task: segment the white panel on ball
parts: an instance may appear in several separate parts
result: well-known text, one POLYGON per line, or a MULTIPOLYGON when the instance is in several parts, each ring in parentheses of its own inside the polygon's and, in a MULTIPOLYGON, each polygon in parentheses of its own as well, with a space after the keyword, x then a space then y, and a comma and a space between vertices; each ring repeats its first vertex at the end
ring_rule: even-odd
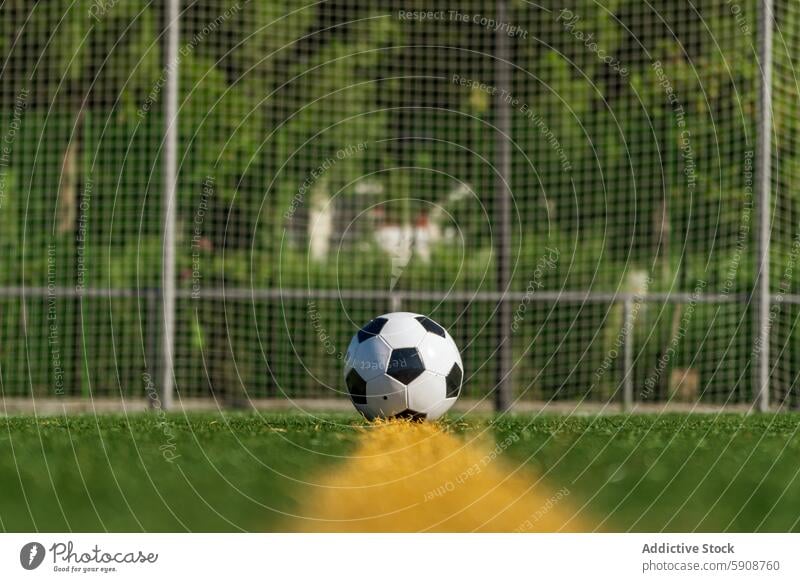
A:
POLYGON ((422 326, 414 317, 415 314, 409 314, 405 317, 394 317, 390 318, 381 331, 380 336, 385 339, 390 346, 394 348, 416 347, 424 339, 427 334, 426 330, 422 326))
POLYGON ((377 416, 390 417, 399 414, 408 408, 406 393, 406 386, 400 382, 386 375, 381 375, 367 382, 367 410, 374 412, 369 418, 377 416))
MULTIPOLYGON (((408 385, 408 408, 414 411, 427 414, 437 405, 446 400, 446 382, 444 377, 438 374, 426 370, 418 377, 408 385)), ((429 415, 428 419, 433 419, 429 415)))
POLYGON ((451 341, 432 333, 427 333, 418 347, 418 351, 425 365, 426 369, 437 373, 444 376, 450 371, 453 365, 457 361, 458 353, 451 341))
POLYGON ((384 374, 388 360, 389 361, 392 349, 380 336, 375 336, 364 341, 357 347, 355 359, 352 365, 363 379, 368 381, 384 374))

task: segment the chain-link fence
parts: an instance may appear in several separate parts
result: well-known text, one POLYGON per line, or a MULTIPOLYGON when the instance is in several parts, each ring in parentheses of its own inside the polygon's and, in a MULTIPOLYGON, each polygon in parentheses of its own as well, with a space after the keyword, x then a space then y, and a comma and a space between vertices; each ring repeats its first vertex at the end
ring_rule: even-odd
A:
POLYGON ((800 9, 790 1, 592 0, 545 6, 525 1, 466 1, 449 8, 421 2, 225 0, 4 2, 0 7, 0 250, 0 380, 4 397, 160 398, 161 406, 215 396, 220 403, 307 398, 347 402, 339 371, 350 335, 376 314, 399 309, 424 313, 448 327, 463 351, 466 371, 464 400, 494 402, 502 408, 517 402, 655 403, 777 405, 797 403, 796 364, 800 348, 794 267, 800 247, 800 106, 798 80, 792 65, 800 49, 800 9))

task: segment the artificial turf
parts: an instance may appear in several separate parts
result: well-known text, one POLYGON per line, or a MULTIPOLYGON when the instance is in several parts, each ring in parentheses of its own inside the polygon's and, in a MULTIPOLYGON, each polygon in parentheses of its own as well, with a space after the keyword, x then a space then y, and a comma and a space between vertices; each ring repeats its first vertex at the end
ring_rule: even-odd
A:
POLYGON ((254 416, 230 414, 222 415, 137 415, 126 418, 114 416, 47 417, 38 419, 14 417, 0 421, 0 526, 6 531, 216 531, 265 530, 275 528, 297 508, 298 500, 313 493, 313 487, 302 482, 351 449, 359 422, 355 416, 314 418, 291 415, 254 416))
MULTIPOLYGON (((344 462, 360 440, 370 437, 365 422, 354 415, 269 414, 234 414, 43 417, 11 417, 0 420, 0 528, 4 531, 281 531, 320 490, 321 475, 344 462)), ((466 442, 483 432, 508 445, 498 449, 498 462, 508 471, 519 468, 533 481, 541 476, 551 489, 569 492, 563 500, 582 522, 607 531, 799 531, 800 514, 800 415, 686 415, 593 417, 527 416, 452 418, 442 425, 466 442)))
POLYGON ((568 498, 579 516, 606 531, 800 531, 800 414, 737 415, 670 415, 661 416, 543 417, 536 419, 514 417, 496 422, 495 429, 499 436, 513 434, 520 436, 508 449, 508 456, 525 465, 531 472, 569 490, 568 498))

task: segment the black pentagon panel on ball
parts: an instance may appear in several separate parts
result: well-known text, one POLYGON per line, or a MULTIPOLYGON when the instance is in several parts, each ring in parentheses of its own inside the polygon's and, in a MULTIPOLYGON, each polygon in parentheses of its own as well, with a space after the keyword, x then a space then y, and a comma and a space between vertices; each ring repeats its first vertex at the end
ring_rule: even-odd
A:
POLYGON ((379 334, 383 327, 389 321, 385 318, 378 317, 372 320, 365 325, 359 331, 357 335, 359 343, 364 341, 379 334))
POLYGON ((424 372, 425 368, 416 348, 403 348, 393 350, 387 367, 386 374, 405 384, 410 383, 424 372))
POLYGON ((453 398, 459 396, 460 388, 462 381, 463 373, 458 364, 454 364, 453 366, 446 376, 446 398, 453 398))
POLYGON ((346 377, 346 382, 350 396, 354 404, 366 405, 367 403, 366 391, 367 383, 358 373, 355 369, 352 369, 346 377))
POLYGON ((405 409, 395 415, 395 418, 411 420, 412 421, 424 421, 428 414, 410 410, 412 409, 405 409))
POLYGON ((438 335, 443 338, 446 337, 445 330, 438 324, 429 318, 424 316, 417 316, 415 319, 429 332, 438 335))

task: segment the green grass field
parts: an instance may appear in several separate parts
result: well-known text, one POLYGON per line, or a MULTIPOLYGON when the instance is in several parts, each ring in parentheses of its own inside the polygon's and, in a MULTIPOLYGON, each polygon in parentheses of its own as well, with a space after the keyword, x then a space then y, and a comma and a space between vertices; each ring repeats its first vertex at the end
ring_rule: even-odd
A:
MULTIPOLYGON (((297 521, 305 502, 319 492, 321 475, 346 461, 360 439, 369 438, 365 422, 350 414, 307 416, 273 413, 262 415, 229 414, 158 417, 154 415, 55 418, 9 417, 0 421, 0 527, 4 531, 281 531, 297 521)), ((799 415, 693 415, 582 417, 537 416, 481 417, 445 421, 444 426, 461 440, 487 431, 498 443, 512 434, 520 436, 500 454, 504 468, 521 469, 533 482, 539 477, 552 489, 568 490, 568 501, 579 519, 607 531, 800 531, 800 460, 799 415)))

